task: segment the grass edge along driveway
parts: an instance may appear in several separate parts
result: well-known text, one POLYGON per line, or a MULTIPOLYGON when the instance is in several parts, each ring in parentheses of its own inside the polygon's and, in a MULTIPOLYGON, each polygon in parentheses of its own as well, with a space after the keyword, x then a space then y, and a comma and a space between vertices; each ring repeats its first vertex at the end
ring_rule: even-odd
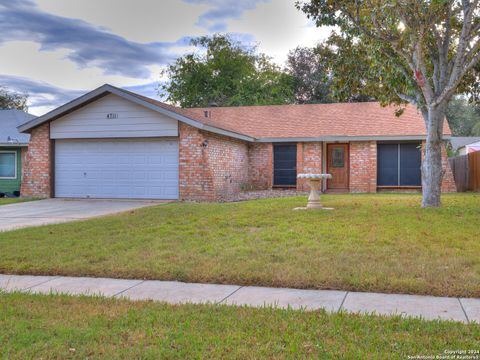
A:
POLYGON ((20 198, 22 197, 14 198, 8 198, 4 197, 6 198, 0 198, 0 206, 3 205, 5 205, 19 203, 25 202, 39 200, 35 198, 20 198))
POLYGON ((0 273, 61 275, 170 280, 211 283, 398 293, 423 294, 442 296, 480 297, 480 242, 478 238, 478 225, 480 217, 480 194, 458 194, 444 195, 442 209, 420 209, 420 195, 323 195, 323 203, 336 210, 294 212, 292 208, 306 204, 304 197, 259 200, 234 203, 175 203, 146 208, 92 220, 0 233, 0 273))

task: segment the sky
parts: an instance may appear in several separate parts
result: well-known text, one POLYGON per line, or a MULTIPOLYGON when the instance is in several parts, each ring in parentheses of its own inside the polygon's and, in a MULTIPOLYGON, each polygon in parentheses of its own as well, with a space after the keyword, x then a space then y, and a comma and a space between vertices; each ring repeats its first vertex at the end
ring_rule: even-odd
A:
POLYGON ((295 0, 0 0, 0 86, 29 95, 29 112, 35 115, 41 115, 73 99, 106 83, 125 88, 153 98, 158 98, 156 88, 162 79, 160 74, 162 69, 180 56, 194 50, 189 45, 189 38, 217 33, 229 33, 232 37, 249 45, 257 45, 260 51, 272 57, 277 64, 284 66, 289 51, 298 46, 313 46, 328 35, 328 30, 316 28, 294 5, 295 0))

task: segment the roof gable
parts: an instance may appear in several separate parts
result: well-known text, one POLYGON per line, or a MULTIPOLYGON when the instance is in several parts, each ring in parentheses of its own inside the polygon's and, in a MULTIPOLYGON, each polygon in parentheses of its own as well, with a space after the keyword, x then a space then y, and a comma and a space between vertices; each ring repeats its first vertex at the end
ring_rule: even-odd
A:
POLYGON ((254 141, 251 137, 231 131, 216 128, 189 117, 182 113, 181 109, 147 98, 143 97, 131 92, 106 84, 68 103, 57 108, 42 116, 36 118, 18 127, 19 132, 26 132, 46 122, 53 121, 105 96, 109 94, 113 94, 125 99, 133 102, 187 124, 197 128, 249 141, 254 141), (147 101, 147 99, 152 101, 147 101))

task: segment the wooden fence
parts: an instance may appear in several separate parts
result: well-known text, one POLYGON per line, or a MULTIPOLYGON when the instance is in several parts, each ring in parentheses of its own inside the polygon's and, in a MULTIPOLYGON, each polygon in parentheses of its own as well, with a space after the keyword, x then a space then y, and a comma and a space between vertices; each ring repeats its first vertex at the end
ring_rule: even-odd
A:
POLYGON ((470 191, 480 191, 480 152, 477 151, 469 154, 455 157, 449 159, 450 164, 454 177, 457 189, 457 191, 461 192, 470 191))

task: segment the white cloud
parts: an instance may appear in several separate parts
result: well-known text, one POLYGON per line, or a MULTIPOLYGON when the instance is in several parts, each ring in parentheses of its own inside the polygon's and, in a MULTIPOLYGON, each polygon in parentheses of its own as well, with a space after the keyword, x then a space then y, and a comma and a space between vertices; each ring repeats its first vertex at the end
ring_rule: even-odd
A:
POLYGON ((160 41, 165 42, 173 42, 184 36, 193 34, 198 35, 206 35, 207 31, 197 25, 198 18, 209 9, 209 5, 185 3, 181 0, 100 0, 71 0, 67 1, 49 0, 36 0, 37 4, 43 10, 56 15, 72 18, 78 18, 95 25, 104 27, 116 34, 129 40, 143 43, 160 41))
POLYGON ((245 12, 241 19, 228 21, 228 31, 253 34, 259 45, 260 50, 273 57, 278 64, 283 65, 286 61, 288 52, 298 46, 312 46, 329 36, 330 29, 326 28, 320 29, 316 27, 307 19, 306 15, 296 9, 294 5, 294 1, 288 0, 272 0, 271 2, 258 4, 256 9, 245 12))

